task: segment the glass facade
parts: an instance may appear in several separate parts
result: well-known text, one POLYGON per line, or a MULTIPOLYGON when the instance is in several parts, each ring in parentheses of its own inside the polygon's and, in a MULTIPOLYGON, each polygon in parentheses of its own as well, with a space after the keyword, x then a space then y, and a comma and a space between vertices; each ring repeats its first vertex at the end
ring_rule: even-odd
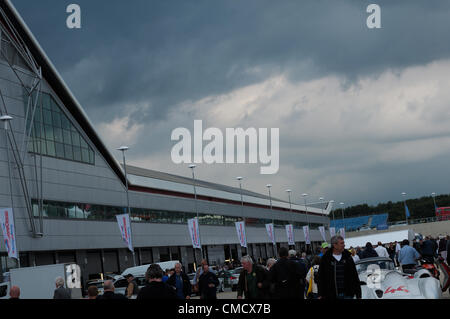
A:
MULTIPOLYGON (((41 93, 32 123, 31 122, 31 114, 28 113, 27 132, 32 124, 31 140, 28 144, 28 150, 29 152, 62 159, 85 163, 95 165, 95 153, 78 131, 69 119, 60 108, 52 97, 46 93, 41 93)), ((27 106, 28 96, 25 94, 25 111, 27 106)))
MULTIPOLYGON (((48 218, 81 219, 111 221, 116 221, 116 215, 126 213, 126 207, 122 207, 98 205, 57 202, 56 202, 43 200, 43 217, 48 218)), ((172 224, 187 224, 188 219, 195 218, 197 213, 190 212, 168 211, 138 208, 131 208, 130 219, 134 222, 163 223, 172 224)), ((234 226, 236 221, 241 221, 243 217, 235 216, 226 216, 218 214, 211 214, 199 213, 199 223, 203 225, 234 226)), ((273 221, 269 219, 257 218, 246 218, 246 225, 250 227, 265 227, 265 225, 273 221)), ((275 227, 285 228, 284 226, 291 223, 290 221, 278 220, 274 220, 275 227)), ((34 216, 38 218, 38 200, 32 200, 34 216)), ((298 228, 307 225, 307 223, 295 222, 293 227, 298 228)), ((311 224, 311 229, 316 229, 323 224, 311 224)))

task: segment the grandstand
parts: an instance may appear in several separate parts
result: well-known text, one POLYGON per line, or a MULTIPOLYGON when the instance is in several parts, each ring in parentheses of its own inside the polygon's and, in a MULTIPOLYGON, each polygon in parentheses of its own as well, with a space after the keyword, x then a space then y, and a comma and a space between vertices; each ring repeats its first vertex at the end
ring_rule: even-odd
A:
POLYGON ((357 231, 363 228, 375 228, 379 226, 387 223, 388 218, 388 214, 381 214, 377 215, 372 215, 364 216, 349 218, 335 220, 330 222, 330 227, 334 227, 337 229, 346 227, 345 228, 346 231, 357 231))

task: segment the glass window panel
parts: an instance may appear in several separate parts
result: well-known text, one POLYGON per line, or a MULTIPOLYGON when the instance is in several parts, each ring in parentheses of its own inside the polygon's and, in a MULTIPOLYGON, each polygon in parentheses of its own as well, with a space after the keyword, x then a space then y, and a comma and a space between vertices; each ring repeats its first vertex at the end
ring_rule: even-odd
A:
POLYGON ((81 148, 79 147, 75 147, 74 145, 73 150, 73 159, 76 161, 81 161, 81 148))
POLYGON ((33 120, 35 124, 38 123, 42 122, 41 121, 41 111, 40 107, 37 107, 35 111, 34 118, 33 120))
POLYGON ((43 108, 49 110, 51 109, 51 99, 49 95, 44 93, 42 94, 43 108))
POLYGON ((51 107, 52 111, 59 113, 60 111, 60 109, 56 102, 55 102, 53 98, 51 100, 51 107))
POLYGON ((71 132, 67 130, 63 130, 63 140, 65 144, 72 144, 71 136, 71 132))
POLYGON ((51 126, 45 125, 45 139, 52 141, 54 140, 53 129, 53 127, 51 126))
POLYGON ((55 143, 56 152, 56 156, 60 158, 64 158, 65 157, 64 154, 64 145, 61 143, 55 143))
POLYGON ((47 146, 47 155, 52 156, 56 156, 55 143, 52 141, 48 141, 46 142, 47 146))
POLYGON ((73 153, 72 146, 70 145, 64 145, 65 154, 65 158, 68 159, 73 160, 73 153))
POLYGON ((53 126, 57 127, 61 127, 61 117, 60 113, 52 112, 53 126))
POLYGON ((89 148, 88 144, 86 142, 83 137, 80 136, 80 139, 81 147, 85 148, 89 148))
POLYGON ((44 122, 44 124, 51 125, 52 125, 52 115, 51 111, 45 110, 43 110, 44 122))
POLYGON ((94 164, 95 163, 94 160, 95 156, 93 151, 91 150, 89 150, 89 162, 90 164, 94 164))
POLYGON ((40 138, 41 136, 41 125, 42 124, 34 122, 36 123, 34 123, 33 133, 34 137, 36 137, 40 138))
POLYGON ((89 162, 89 150, 85 148, 81 148, 82 154, 82 161, 85 162, 89 162))
POLYGON ((38 151, 39 150, 41 150, 37 153, 42 153, 42 155, 46 155, 48 154, 47 149, 46 143, 45 140, 39 139, 37 142, 38 151))
POLYGON ((70 130, 71 124, 67 117, 65 115, 61 115, 61 118, 62 128, 69 130, 70 130))
POLYGON ((63 136, 62 129, 57 127, 54 127, 53 129, 55 141, 61 143, 63 143, 63 136))
POLYGON ((79 136, 78 132, 76 132, 72 131, 72 144, 75 146, 80 146, 80 143, 79 136))

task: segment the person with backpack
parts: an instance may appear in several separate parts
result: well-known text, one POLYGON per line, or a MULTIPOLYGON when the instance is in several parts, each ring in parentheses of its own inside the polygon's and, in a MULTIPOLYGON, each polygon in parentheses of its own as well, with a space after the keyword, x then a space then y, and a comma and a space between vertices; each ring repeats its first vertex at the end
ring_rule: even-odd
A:
POLYGON ((305 277, 306 274, 302 271, 302 267, 296 262, 288 259, 288 249, 285 247, 280 247, 279 254, 280 258, 271 268, 269 274, 270 282, 274 284, 274 290, 273 297, 276 299, 304 299, 304 293, 302 292, 301 279, 305 277))
POLYGON ((306 280, 308 283, 308 289, 306 295, 307 299, 317 299, 318 297, 318 289, 319 277, 320 257, 315 255, 312 262, 313 266, 309 269, 307 276, 306 274, 306 280))

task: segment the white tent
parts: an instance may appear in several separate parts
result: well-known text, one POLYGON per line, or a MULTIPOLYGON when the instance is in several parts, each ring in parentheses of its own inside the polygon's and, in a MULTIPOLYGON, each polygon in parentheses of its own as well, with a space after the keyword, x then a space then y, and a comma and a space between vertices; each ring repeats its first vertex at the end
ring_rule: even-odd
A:
POLYGON ((410 230, 403 230, 390 232, 378 233, 369 235, 347 238, 345 240, 345 248, 356 247, 364 247, 368 241, 373 245, 377 245, 379 241, 384 244, 397 241, 400 242, 407 238, 411 242, 415 237, 415 232, 409 229, 410 230))

